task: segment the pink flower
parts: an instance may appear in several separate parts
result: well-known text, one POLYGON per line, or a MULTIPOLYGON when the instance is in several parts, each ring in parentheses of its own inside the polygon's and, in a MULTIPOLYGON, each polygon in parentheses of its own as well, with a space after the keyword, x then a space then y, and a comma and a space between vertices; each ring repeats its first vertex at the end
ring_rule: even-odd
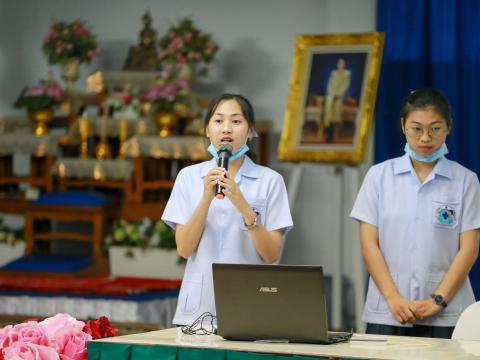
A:
POLYGON ((62 337, 64 334, 81 331, 86 324, 82 321, 76 320, 75 318, 67 314, 58 314, 53 317, 48 318, 39 323, 45 330, 45 332, 50 339, 56 339, 62 337))
POLYGON ((34 321, 23 323, 15 325, 13 328, 10 328, 0 343, 0 348, 5 348, 16 342, 21 342, 49 346, 50 343, 44 328, 34 321))
POLYGON ((13 327, 12 325, 8 325, 3 328, 0 329, 0 345, 3 341, 3 340, 7 335, 7 334, 13 327))
POLYGON ((63 100, 66 96, 66 93, 58 84, 54 83, 49 85, 48 85, 45 90, 46 94, 50 96, 59 102, 63 100))
POLYGON ((52 348, 45 346, 31 343, 27 343, 22 341, 18 341, 7 347, 3 349, 3 356, 5 360, 58 360, 59 356, 57 352, 52 348))
POLYGON ((27 88, 26 95, 31 96, 37 96, 44 95, 45 93, 45 87, 41 85, 32 85, 34 86, 30 86, 27 88))
POLYGON ((166 50, 162 50, 160 51, 159 51, 158 55, 158 59, 160 60, 167 56, 169 53, 170 52, 166 50))
POLYGON ((69 333, 58 339, 55 346, 58 352, 62 359, 82 360, 87 358, 87 354, 86 343, 92 340, 92 336, 82 331, 77 331, 79 332, 69 333))
POLYGON ((189 33, 184 36, 185 42, 190 43, 192 41, 193 35, 191 32, 189 33))

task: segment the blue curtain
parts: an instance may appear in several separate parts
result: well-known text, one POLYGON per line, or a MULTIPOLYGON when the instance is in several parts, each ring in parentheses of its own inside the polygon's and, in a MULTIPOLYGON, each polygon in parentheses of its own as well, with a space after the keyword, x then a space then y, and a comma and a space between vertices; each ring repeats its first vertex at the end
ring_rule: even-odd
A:
MULTIPOLYGON (((453 110, 453 130, 446 141, 450 151, 449 158, 480 174, 480 153, 477 144, 480 140, 480 0, 378 0, 377 24, 378 30, 386 33, 386 38, 377 103, 375 131, 375 163, 402 155, 405 139, 401 132, 399 114, 402 101, 411 90, 424 87, 434 87, 443 91, 450 100, 453 110)), ((477 262, 469 275, 478 301, 480 298, 480 261, 477 262)))

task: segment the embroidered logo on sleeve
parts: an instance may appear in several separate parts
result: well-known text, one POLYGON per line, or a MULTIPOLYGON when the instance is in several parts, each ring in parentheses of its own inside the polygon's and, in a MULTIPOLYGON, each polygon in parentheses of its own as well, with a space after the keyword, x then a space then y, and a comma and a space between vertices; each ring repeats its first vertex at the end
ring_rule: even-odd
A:
POLYGON ((443 206, 438 208, 437 208, 436 212, 437 214, 436 218, 438 222, 439 223, 443 225, 452 225, 456 223, 456 214, 455 210, 447 206, 443 206))

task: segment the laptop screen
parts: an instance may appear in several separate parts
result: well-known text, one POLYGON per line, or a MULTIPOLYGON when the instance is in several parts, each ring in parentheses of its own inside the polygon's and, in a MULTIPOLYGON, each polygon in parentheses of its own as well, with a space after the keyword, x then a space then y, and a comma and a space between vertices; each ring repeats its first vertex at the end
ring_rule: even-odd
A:
POLYGON ((326 310, 323 281, 323 271, 321 266, 224 264, 214 263, 213 268, 214 289, 218 330, 218 334, 229 340, 284 340, 292 342, 321 343, 327 341, 327 325, 326 310))

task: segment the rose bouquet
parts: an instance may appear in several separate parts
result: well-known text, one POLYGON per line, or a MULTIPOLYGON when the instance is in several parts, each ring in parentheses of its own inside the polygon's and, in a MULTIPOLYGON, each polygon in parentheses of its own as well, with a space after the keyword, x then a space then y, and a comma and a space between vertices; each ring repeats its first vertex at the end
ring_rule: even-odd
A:
POLYGON ((70 23, 62 21, 55 22, 51 27, 43 42, 42 49, 50 64, 63 63, 72 58, 78 58, 80 63, 84 62, 88 63, 99 54, 100 50, 97 44, 96 36, 88 29, 84 23, 77 19, 70 23))
POLYGON ((117 330, 110 323, 106 317, 101 317, 96 320, 89 320, 86 324, 67 314, 58 314, 40 322, 33 320, 12 326, 12 324, 0 329, 0 359, 8 360, 10 359, 55 360, 78 360, 87 359, 87 351, 86 346, 87 342, 96 339, 107 337, 116 336, 117 330))
POLYGON ((218 50, 218 45, 212 39, 211 35, 196 28, 192 19, 187 17, 180 20, 178 24, 170 27, 166 35, 159 40, 161 50, 159 51, 158 58, 161 65, 168 64, 175 64, 179 66, 187 64, 193 68, 198 74, 203 75, 208 73, 214 60, 216 54, 218 50))
POLYGON ((24 107, 30 110, 37 110, 48 109, 60 104, 67 96, 65 91, 53 77, 50 72, 47 79, 41 79, 38 85, 28 86, 24 88, 13 105, 18 108, 24 107))

